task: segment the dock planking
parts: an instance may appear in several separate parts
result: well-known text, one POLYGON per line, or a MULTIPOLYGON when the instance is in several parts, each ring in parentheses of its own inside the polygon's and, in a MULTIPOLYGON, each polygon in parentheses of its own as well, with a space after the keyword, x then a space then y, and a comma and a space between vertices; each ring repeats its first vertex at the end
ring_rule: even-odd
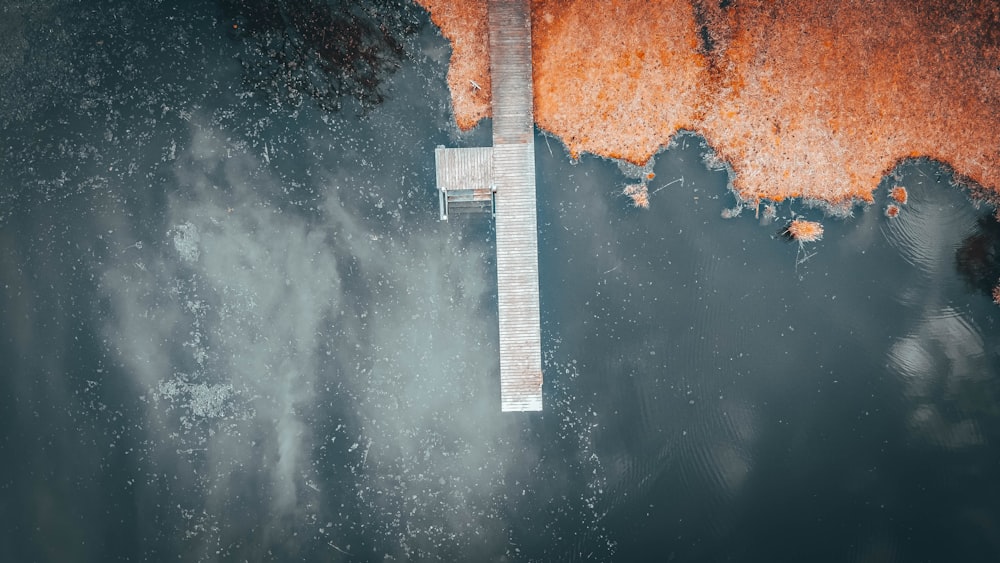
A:
POLYGON ((435 149, 435 159, 436 179, 439 196, 440 220, 447 220, 452 212, 459 212, 463 209, 484 210, 487 202, 492 210, 495 189, 493 167, 492 147, 458 148, 447 148, 440 146, 435 149))
POLYGON ((542 411, 542 384, 537 233, 537 207, 533 131, 530 6, 529 0, 488 0, 492 93, 493 131, 493 170, 496 189, 496 230, 501 396, 501 411, 542 411))

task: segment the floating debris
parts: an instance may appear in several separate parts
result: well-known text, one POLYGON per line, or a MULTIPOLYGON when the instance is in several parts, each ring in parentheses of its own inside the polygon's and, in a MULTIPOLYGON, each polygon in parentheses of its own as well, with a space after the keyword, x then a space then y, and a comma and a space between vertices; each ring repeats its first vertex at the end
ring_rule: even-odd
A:
POLYGON ((824 230, 823 226, 818 222, 796 219, 791 222, 784 232, 789 237, 800 242, 813 242, 821 240, 823 236, 824 230))
POLYGON ((890 193, 890 197, 894 200, 900 204, 906 204, 908 199, 908 193, 905 187, 901 186, 896 186, 891 189, 890 193))
POLYGON ((645 209, 649 209, 649 195, 647 186, 643 183, 626 185, 623 191, 623 194, 629 197, 633 202, 634 206, 645 209))
POLYGON ((722 210, 721 215, 722 219, 731 219, 737 217, 742 213, 743 208, 741 205, 737 205, 732 208, 726 208, 722 210))
POLYGON ((197 228, 192 222, 186 222, 175 226, 166 233, 173 238, 174 247, 184 262, 194 263, 199 261, 201 249, 200 248, 201 237, 197 228))
POLYGON ((774 221, 777 217, 777 206, 772 202, 766 204, 760 217, 760 221, 762 225, 767 225, 774 221))

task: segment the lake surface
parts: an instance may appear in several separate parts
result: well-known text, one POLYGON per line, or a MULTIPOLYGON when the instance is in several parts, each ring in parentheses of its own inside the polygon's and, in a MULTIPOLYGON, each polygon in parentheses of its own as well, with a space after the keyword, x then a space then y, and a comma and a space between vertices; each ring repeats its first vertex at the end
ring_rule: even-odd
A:
POLYGON ((572 163, 558 140, 536 135, 545 412, 500 414, 493 230, 486 219, 438 222, 432 149, 490 144, 489 123, 462 134, 452 124, 445 78, 450 50, 422 12, 410 6, 387 19, 380 5, 362 6, 340 41, 373 41, 379 48, 371 75, 341 63, 343 96, 323 90, 324 78, 291 64, 253 74, 284 47, 294 56, 324 19, 295 7, 254 19, 253 3, 57 2, 0 5, 0 124, 0 561, 643 561, 982 562, 1000 560, 1000 311, 987 294, 1000 275, 1000 231, 990 209, 980 208, 932 161, 907 161, 884 181, 874 204, 837 219, 796 201, 781 203, 770 222, 745 209, 735 220, 721 217, 735 203, 724 172, 705 165, 708 149, 696 135, 681 135, 652 165, 650 210, 635 209, 621 191, 630 181, 614 162, 588 157, 572 163), (825 239, 801 247, 780 232, 797 215, 825 222, 825 239), (883 216, 888 185, 906 185, 910 199, 896 220, 883 216), (372 38, 374 20, 398 35, 372 38), (404 55, 394 60, 392 38, 397 36, 404 55))

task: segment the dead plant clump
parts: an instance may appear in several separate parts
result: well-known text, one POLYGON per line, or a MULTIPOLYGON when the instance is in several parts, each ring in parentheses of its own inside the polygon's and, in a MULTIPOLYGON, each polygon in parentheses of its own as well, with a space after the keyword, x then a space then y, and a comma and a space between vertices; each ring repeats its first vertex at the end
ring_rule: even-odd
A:
POLYGON ((821 240, 823 236, 824 230, 823 226, 818 222, 796 219, 789 224, 784 233, 792 239, 801 243, 808 242, 815 242, 821 240))
POLYGON ((901 204, 906 204, 908 200, 908 193, 905 187, 901 186, 894 186, 890 192, 890 197, 898 203, 901 204))
POLYGON ((649 209, 649 194, 647 186, 642 183, 626 185, 622 193, 632 200, 634 206, 645 209, 649 209))

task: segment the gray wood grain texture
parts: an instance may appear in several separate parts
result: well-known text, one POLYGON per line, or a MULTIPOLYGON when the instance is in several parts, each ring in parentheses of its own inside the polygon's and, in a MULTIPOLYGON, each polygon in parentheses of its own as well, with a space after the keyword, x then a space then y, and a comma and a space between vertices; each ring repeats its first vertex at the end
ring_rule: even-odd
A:
POLYGON ((501 395, 501 410, 506 411, 542 411, 542 387, 537 232, 537 208, 533 132, 530 8, 529 0, 488 0, 493 121, 493 170, 496 189, 496 223, 501 395))

